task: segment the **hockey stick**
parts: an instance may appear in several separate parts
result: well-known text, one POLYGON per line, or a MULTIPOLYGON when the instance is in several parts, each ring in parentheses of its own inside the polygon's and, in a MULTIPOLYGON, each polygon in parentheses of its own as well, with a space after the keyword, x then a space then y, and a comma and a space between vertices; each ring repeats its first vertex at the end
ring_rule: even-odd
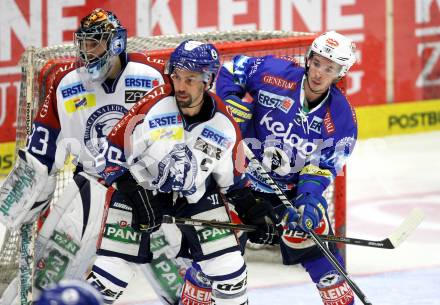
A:
MULTIPOLYGON (((33 283, 34 267, 35 247, 35 243, 37 228, 37 222, 32 222, 34 223, 23 224, 20 229, 20 241, 19 274, 20 282, 19 287, 20 305, 27 305, 32 304, 33 296, 33 283)), ((28 51, 26 78, 26 134, 30 135, 32 127, 32 118, 33 110, 32 103, 34 95, 33 93, 34 83, 33 85, 34 71, 33 64, 34 48, 29 48, 28 51)))
POLYGON ((172 224, 182 225, 195 226, 210 227, 228 229, 239 230, 249 232, 255 231, 257 227, 253 225, 237 224, 236 223, 224 222, 212 221, 196 219, 187 218, 175 217, 168 215, 163 215, 162 221, 163 223, 172 224))
MULTIPOLYGON (((322 240, 326 241, 367 247, 371 247, 385 249, 393 249, 399 246, 417 227, 421 222, 423 220, 424 214, 419 208, 414 208, 404 220, 393 232, 390 236, 382 240, 369 240, 349 237, 330 235, 318 235, 322 240)), ((254 225, 236 224, 236 223, 212 221, 196 219, 175 217, 167 215, 163 215, 163 223, 183 225, 211 227, 238 230, 248 232, 255 231, 258 227, 254 225)), ((288 234, 293 230, 287 230, 286 233, 288 234)))
MULTIPOLYGON (((372 305, 365 295, 347 273, 336 258, 331 252, 318 235, 312 230, 310 230, 310 235, 313 240, 320 250, 333 266, 346 281, 348 285, 352 288, 354 292, 362 302, 363 304, 368 305, 372 305)), ((279 198, 283 204, 287 208, 294 208, 293 206, 284 193, 267 172, 262 166, 260 162, 249 148, 244 142, 243 145, 246 157, 254 164, 258 173, 262 176, 265 181, 279 198)))

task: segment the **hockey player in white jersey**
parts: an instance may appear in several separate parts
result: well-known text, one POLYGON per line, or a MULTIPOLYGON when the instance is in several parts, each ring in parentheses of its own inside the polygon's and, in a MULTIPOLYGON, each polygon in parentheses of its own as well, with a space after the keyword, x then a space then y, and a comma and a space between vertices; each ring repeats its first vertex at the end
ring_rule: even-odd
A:
MULTIPOLYGON (((130 180, 136 197, 141 192, 145 199, 143 208, 136 211, 132 222, 139 222, 135 226, 142 230, 153 230, 161 225, 161 213, 207 220, 229 221, 229 215, 223 197, 240 206, 247 205, 250 211, 257 204, 249 189, 244 186, 244 164, 240 162, 244 156, 240 146, 241 136, 238 127, 220 99, 209 91, 220 65, 218 52, 212 44, 189 40, 181 43, 172 53, 167 68, 173 84, 159 86, 138 102, 122 120, 116 125, 108 136, 109 150, 107 168, 102 174, 108 184, 124 181, 126 190, 130 180), (156 197, 163 192, 173 194, 173 201, 160 200, 156 197)), ((180 228, 182 243, 179 255, 190 257, 193 261, 193 267, 186 275, 180 304, 201 304, 232 305, 247 304, 247 271, 236 236, 231 231, 205 227, 187 227, 180 228)))
MULTIPOLYGON (((122 221, 112 227, 101 228, 103 217, 109 210, 131 208, 126 204, 124 196, 104 184, 98 174, 103 154, 106 150, 105 136, 139 98, 156 86, 169 82, 163 74, 164 64, 141 54, 126 52, 127 32, 113 13, 97 8, 81 20, 81 24, 74 37, 78 53, 76 62, 63 60, 43 70, 42 76, 46 84, 42 84, 44 101, 33 122, 32 133, 29 137, 26 149, 20 151, 16 166, 2 186, 0 193, 0 220, 11 228, 16 228, 22 223, 33 220, 51 199, 55 186, 55 174, 63 164, 67 154, 73 155, 76 168, 72 182, 61 197, 53 206, 49 215, 40 232, 36 242, 36 267, 34 279, 34 298, 38 298, 39 291, 51 283, 57 282, 63 278, 84 278, 96 252, 96 245, 102 229, 104 248, 99 254, 88 277, 90 283, 99 289, 105 297, 106 303, 111 304, 121 295, 134 273, 133 264, 145 263, 151 259, 151 254, 144 250, 149 241, 149 236, 134 231, 122 221)), ((170 290, 174 296, 167 292, 156 282, 155 289, 160 290, 163 303, 168 304, 176 301, 178 292, 170 290)), ((171 264, 176 263, 178 269, 187 267, 183 261, 166 261, 171 264)), ((144 274, 151 274, 148 268, 144 266, 144 274)), ((13 302, 2 300, 9 304, 13 302)))

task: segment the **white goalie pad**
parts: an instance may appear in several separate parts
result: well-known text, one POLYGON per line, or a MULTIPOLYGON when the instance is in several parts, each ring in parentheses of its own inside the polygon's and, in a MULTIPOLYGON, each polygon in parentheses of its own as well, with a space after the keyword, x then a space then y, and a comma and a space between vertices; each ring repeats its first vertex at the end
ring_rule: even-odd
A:
MULTIPOLYGON (((93 263, 96 253, 96 244, 100 234, 101 222, 104 211, 105 197, 108 189, 95 180, 97 179, 81 172, 83 183, 79 186, 75 181, 69 184, 60 198, 53 206, 36 240, 35 249, 35 267, 33 299, 38 299, 41 286, 45 286, 52 282, 57 282, 62 279, 84 279, 89 268, 93 263), (83 222, 86 214, 88 220, 83 222), (82 223, 87 223, 84 228, 82 223)), ((17 277, 10 284, 0 300, 0 304, 19 305, 17 277)))
MULTIPOLYGON (((33 212, 29 212, 34 204, 42 193, 46 193, 48 188, 47 184, 49 175, 47 167, 41 163, 34 157, 25 151, 21 151, 14 167, 0 188, 0 221, 9 228, 13 230, 18 229, 23 222, 33 220, 39 210, 37 209, 33 212)), ((49 191, 53 193, 53 189, 49 191)))
POLYGON ((81 173, 74 178, 58 201, 54 204, 36 240, 35 255, 36 259, 34 280, 35 292, 53 282, 57 282, 62 279, 84 279, 96 256, 96 244, 100 234, 107 192, 107 188, 98 182, 94 177, 81 173))

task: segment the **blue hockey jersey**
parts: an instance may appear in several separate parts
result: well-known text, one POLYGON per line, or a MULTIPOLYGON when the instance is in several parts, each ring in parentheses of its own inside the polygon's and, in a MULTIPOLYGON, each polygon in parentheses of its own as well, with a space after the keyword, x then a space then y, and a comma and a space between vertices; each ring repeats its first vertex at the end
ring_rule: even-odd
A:
MULTIPOLYGON (((250 148, 279 186, 285 190, 296 190, 298 194, 307 192, 321 194, 342 169, 355 144, 357 136, 357 124, 354 110, 341 92, 335 85, 331 85, 325 98, 310 111, 305 106, 304 83, 306 79, 305 69, 299 66, 291 60, 272 56, 258 57, 250 57, 239 55, 221 68, 216 84, 216 92, 224 100, 228 100, 228 96, 237 96, 242 99, 248 93, 253 100, 249 103, 242 103, 238 108, 248 108, 252 114, 252 119, 241 123, 242 134, 250 148)), ((272 192, 271 188, 250 165, 248 175, 257 191, 272 192)))

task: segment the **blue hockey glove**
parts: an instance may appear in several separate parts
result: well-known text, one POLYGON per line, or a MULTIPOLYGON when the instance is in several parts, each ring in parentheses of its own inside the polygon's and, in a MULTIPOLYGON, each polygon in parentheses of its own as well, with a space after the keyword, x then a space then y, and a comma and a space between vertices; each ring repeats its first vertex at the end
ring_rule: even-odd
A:
POLYGON ((287 226, 287 229, 291 230, 295 230, 297 227, 299 219, 299 215, 298 214, 295 210, 294 208, 287 208, 283 215, 282 220, 283 225, 287 226))
POLYGON ((295 201, 295 207, 297 207, 299 215, 299 225, 303 231, 308 232, 314 229, 319 225, 320 221, 325 214, 327 207, 327 202, 323 196, 309 193, 299 194, 295 201))

